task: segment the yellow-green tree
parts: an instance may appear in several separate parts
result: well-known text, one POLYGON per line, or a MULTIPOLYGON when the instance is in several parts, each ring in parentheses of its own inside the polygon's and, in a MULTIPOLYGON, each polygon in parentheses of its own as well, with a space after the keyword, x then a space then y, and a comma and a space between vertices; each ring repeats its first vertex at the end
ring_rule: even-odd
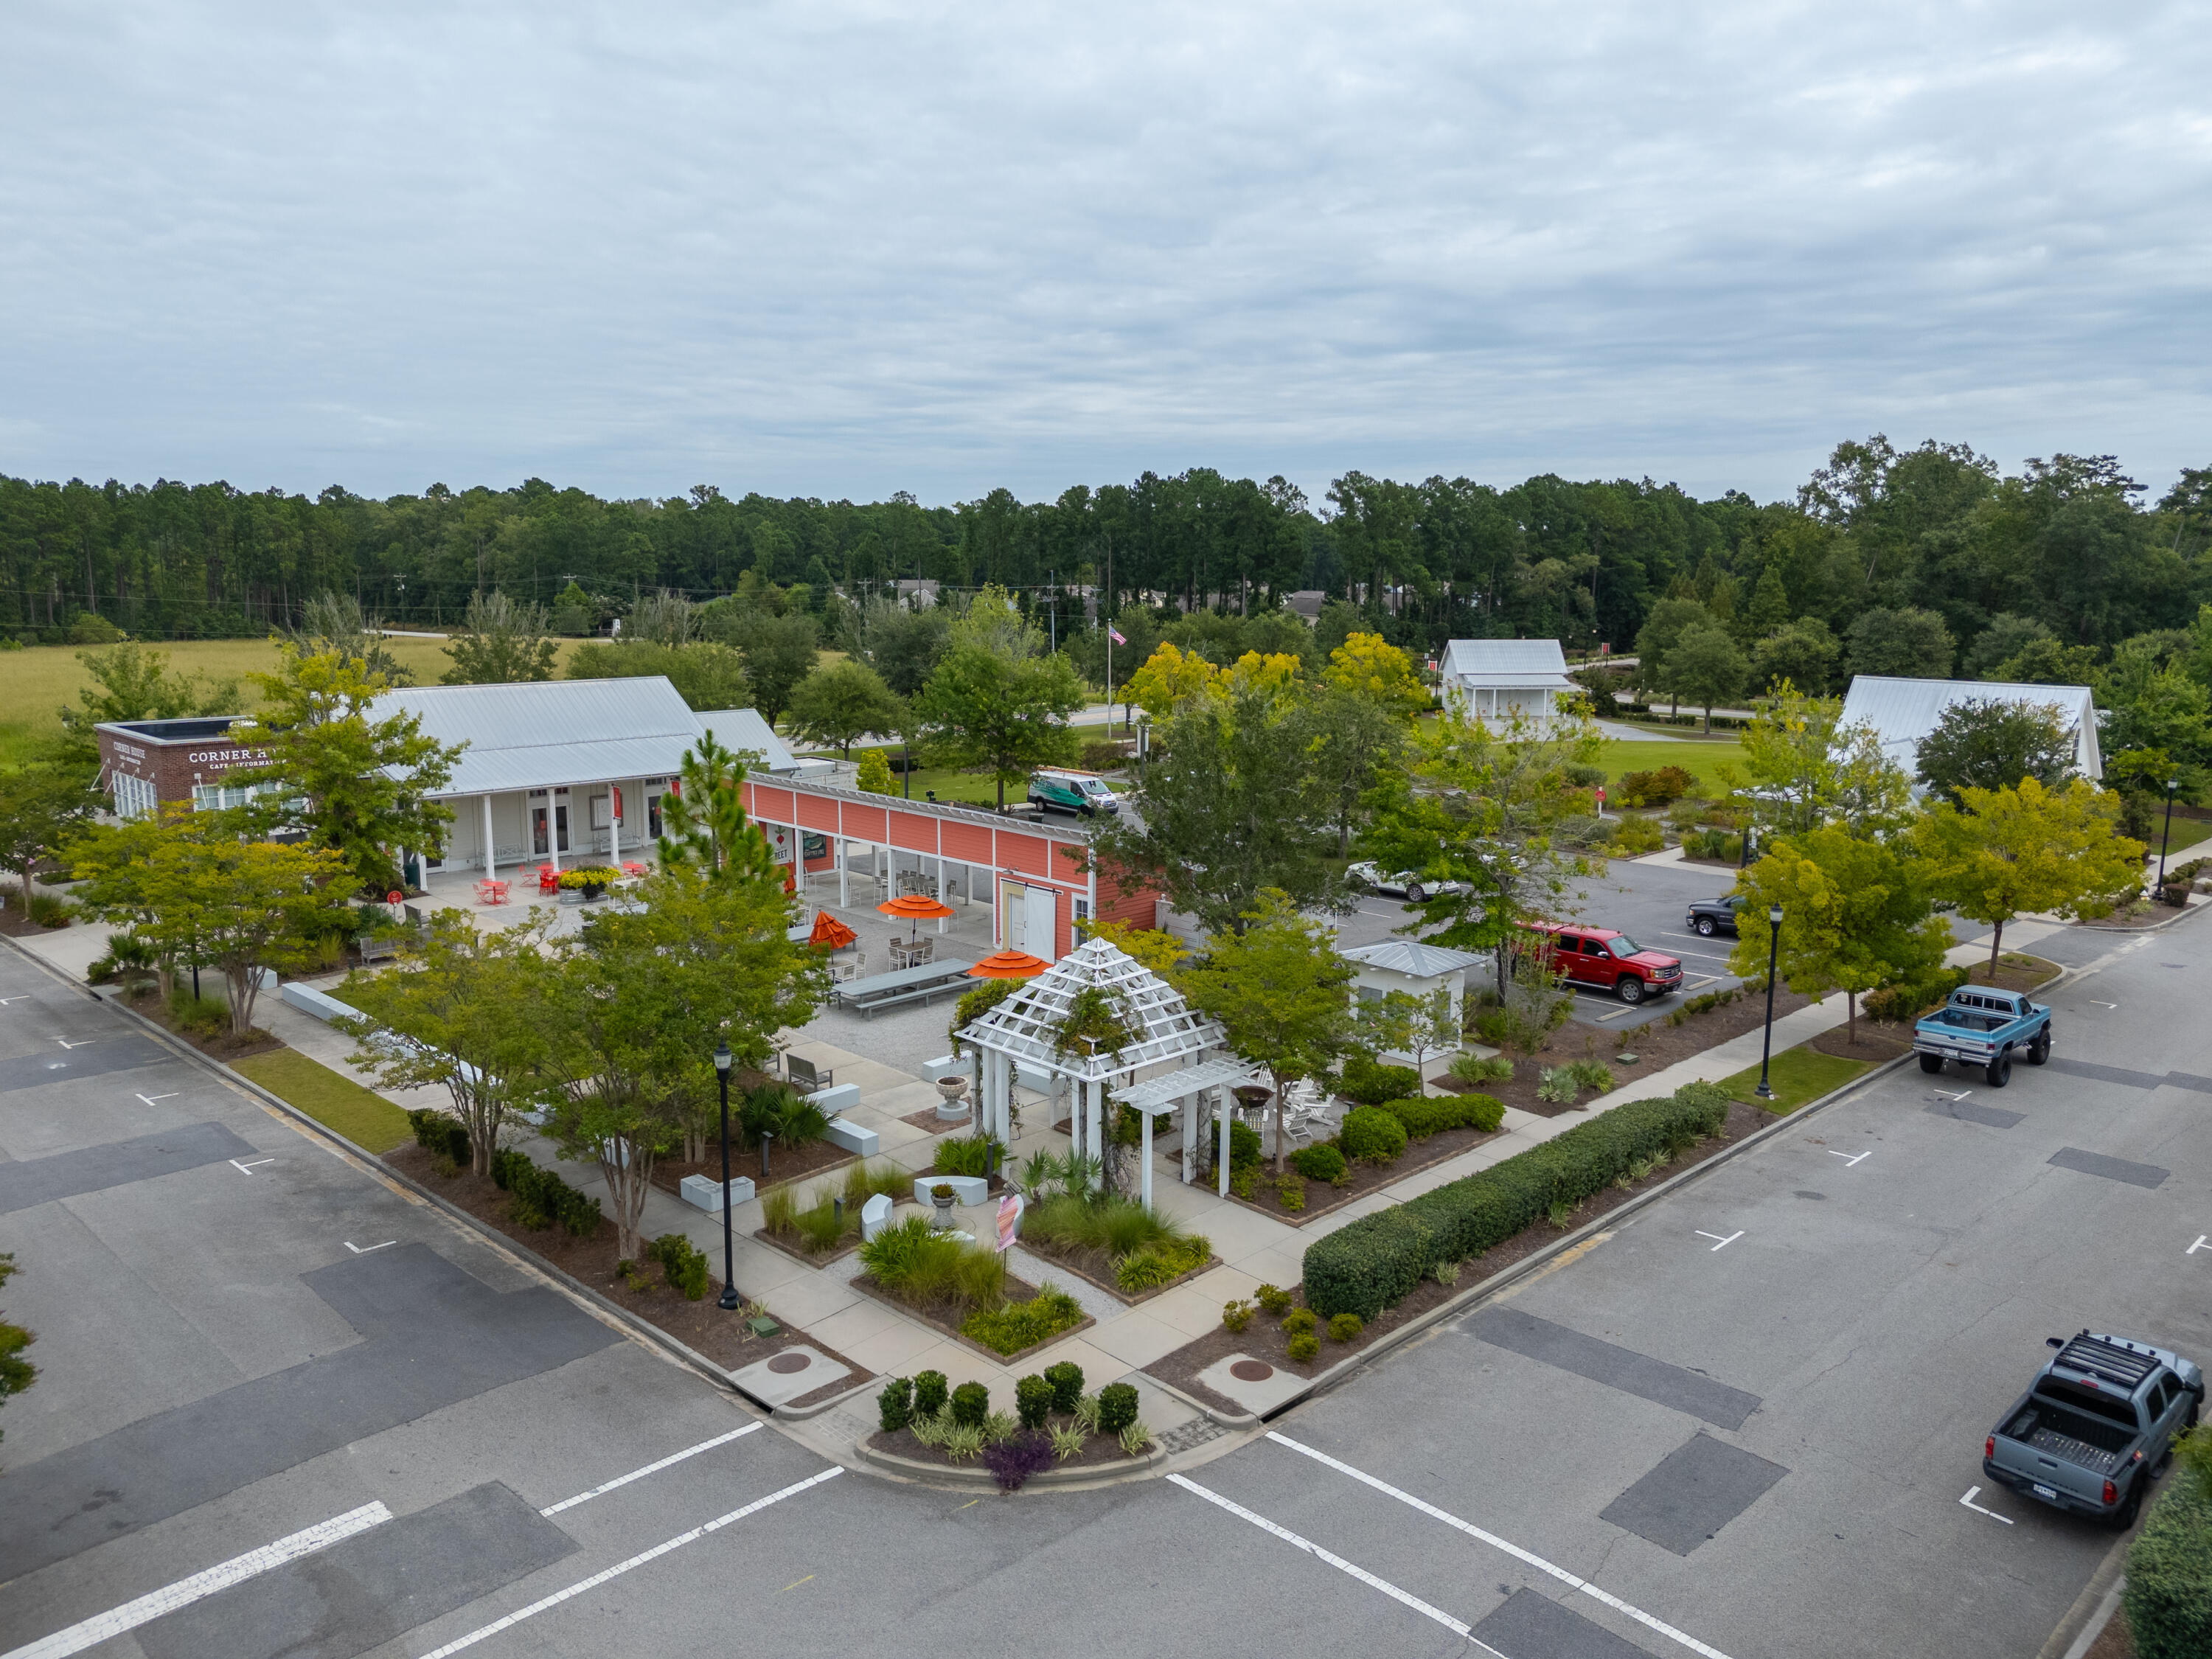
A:
POLYGON ((1763 922, 1766 910, 1778 904, 1783 911, 1778 972, 1792 990, 1817 998, 1839 988, 1846 993, 1849 1040, 1856 1042, 1856 998, 1883 985, 1922 976, 1939 964, 1948 941, 1947 927, 1934 915, 1920 872, 1897 848, 1831 825, 1779 842, 1739 878, 1738 891, 1749 899, 1742 935, 1730 959, 1730 970, 1747 978, 1765 973, 1771 941, 1763 922))
POLYGON ((1173 644, 1163 642, 1127 682, 1124 700, 1142 708, 1157 721, 1171 718, 1212 686, 1222 672, 1194 651, 1186 653, 1173 644))
POLYGON ((134 823, 97 830, 75 848, 75 874, 86 884, 78 901, 100 919, 127 924, 165 960, 197 962, 221 971, 228 987, 233 1031, 249 1030, 262 969, 285 973, 322 963, 333 933, 332 916, 358 884, 336 849, 250 839, 238 812, 194 812, 185 807, 134 823))
POLYGON ((1191 954, 1188 948, 1177 936, 1164 930, 1135 928, 1127 922, 1103 921, 1086 925, 1087 936, 1101 939, 1124 951, 1142 966, 1164 976, 1171 975, 1191 954))
POLYGON ((1902 769, 1883 756, 1876 733, 1863 722, 1840 727, 1841 699, 1805 696, 1786 680, 1778 683, 1741 736, 1741 763, 1721 765, 1718 775, 1732 788, 1746 792, 1761 827, 1777 834, 1798 834, 1826 823, 1841 823, 1860 836, 1873 836, 1900 823, 1911 813, 1911 783, 1902 769))
POLYGON ((1326 684, 1353 694, 1410 720, 1428 710, 1432 697, 1408 653, 1371 633, 1355 632, 1331 653, 1329 665, 1321 676, 1326 684))
POLYGON ((858 764, 856 787, 861 792, 888 795, 894 793, 893 778, 884 751, 878 749, 865 750, 858 764))
POLYGON ((2144 845, 2118 833, 2120 803, 2080 778, 2053 790, 2028 777, 2014 788, 1987 790, 1966 786, 1960 790, 1961 806, 1937 805, 1913 825, 1912 843, 1926 863, 1930 891, 1938 902, 1994 927, 1990 968, 1995 974, 2005 924, 2022 914, 2045 913, 2070 916, 2104 910, 2140 885, 2144 845))

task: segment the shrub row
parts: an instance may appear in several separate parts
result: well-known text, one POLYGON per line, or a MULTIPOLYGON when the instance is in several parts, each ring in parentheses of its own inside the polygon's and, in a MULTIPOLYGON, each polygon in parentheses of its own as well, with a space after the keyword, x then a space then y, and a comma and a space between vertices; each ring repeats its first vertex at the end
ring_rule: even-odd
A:
POLYGON ((1727 1093, 1714 1084, 1687 1085, 1669 1098, 1626 1103, 1511 1158, 1386 1211, 1361 1218, 1309 1246, 1304 1260, 1305 1302, 1325 1317, 1348 1312, 1370 1321, 1401 1299, 1435 1267, 1477 1256, 1546 1217, 1555 1206, 1579 1204, 1647 1160, 1680 1153, 1700 1138, 1719 1133, 1729 1108, 1727 1093))
POLYGON ((1867 994, 1860 999, 1861 1012, 1869 1018, 1882 1023, 1906 1023, 1915 1020, 1924 1012, 1947 1001, 1952 992, 1968 981, 1968 969, 1944 966, 1921 979, 1899 982, 1867 994))
POLYGON ((465 1126, 449 1115, 430 1109, 410 1109, 406 1115, 417 1145, 434 1156, 447 1158, 457 1165, 466 1166, 472 1162, 472 1145, 465 1126))
POLYGON ((1344 1060, 1337 1091, 1358 1105, 1374 1106, 1418 1092, 1421 1084, 1419 1073, 1413 1067, 1382 1065, 1364 1055, 1354 1054, 1344 1060))
POLYGON ((1424 1139, 1441 1130, 1470 1127, 1484 1133, 1495 1132, 1502 1122, 1504 1106, 1497 1098, 1480 1094, 1395 1099, 1383 1103, 1381 1109, 1397 1119, 1412 1139, 1424 1139))
POLYGON ((2130 1547, 2123 1604, 2138 1659, 2199 1659, 2212 1650, 2212 1482, 2177 1458, 2173 1478, 2153 1506, 2139 1535, 2130 1547))
POLYGON ((495 1186, 513 1194, 508 1215, 517 1224, 534 1231, 559 1225, 574 1237, 588 1237, 597 1231, 602 1218, 599 1200, 573 1188, 554 1171, 537 1166, 526 1154, 510 1148, 494 1154, 491 1171, 495 1186))
MULTIPOLYGON (((662 1265, 669 1285, 689 1300, 702 1300, 710 1285, 708 1259, 683 1235, 671 1232, 655 1238, 647 1248, 647 1254, 662 1265)), ((592 1200, 594 1223, 597 1219, 597 1200, 592 1200)))

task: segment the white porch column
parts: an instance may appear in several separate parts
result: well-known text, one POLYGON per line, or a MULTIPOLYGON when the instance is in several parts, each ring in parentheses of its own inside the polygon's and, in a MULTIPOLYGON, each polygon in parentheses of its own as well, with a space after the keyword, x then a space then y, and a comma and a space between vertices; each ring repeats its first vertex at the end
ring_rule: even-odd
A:
POLYGON ((490 793, 487 793, 481 797, 482 807, 483 854, 484 875, 487 879, 492 878, 495 872, 495 862, 492 805, 490 793))
POLYGON ((983 1127, 983 1133, 1005 1141, 1010 1134, 1012 1084, 1012 1067, 1007 1055, 993 1054, 993 1084, 990 1091, 991 1111, 988 1121, 983 1127))
POLYGON ((1218 1150, 1217 1169, 1218 1197, 1228 1197, 1231 1148, 1231 1120, 1228 1106, 1230 1096, 1226 1087, 1218 1087, 1212 1091, 1218 1135, 1218 1150))
POLYGON ((1148 1211, 1152 1208, 1153 1178, 1152 1157, 1152 1113, 1149 1110, 1140 1111, 1141 1127, 1140 1203, 1148 1211))
POLYGON ((617 806, 620 785, 611 782, 609 786, 611 842, 609 864, 618 870, 621 863, 620 851, 621 815, 617 806))
POLYGON ((839 904, 841 908, 849 908, 849 872, 850 842, 842 836, 837 841, 837 862, 839 887, 839 904))

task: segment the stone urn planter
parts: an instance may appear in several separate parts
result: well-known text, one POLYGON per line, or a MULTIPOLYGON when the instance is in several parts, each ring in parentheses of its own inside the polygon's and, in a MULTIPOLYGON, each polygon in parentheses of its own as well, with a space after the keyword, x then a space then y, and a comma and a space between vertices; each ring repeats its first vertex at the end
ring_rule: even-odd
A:
POLYGON ((940 1183, 930 1188, 933 1208, 932 1227, 934 1231, 949 1231, 954 1229, 953 1213, 956 1200, 955 1191, 950 1185, 940 1183))
POLYGON ((956 1121, 965 1120, 969 1115, 970 1106, 964 1097, 971 1080, 966 1076, 955 1074, 940 1078, 936 1084, 941 1099, 935 1113, 939 1121, 956 1121))

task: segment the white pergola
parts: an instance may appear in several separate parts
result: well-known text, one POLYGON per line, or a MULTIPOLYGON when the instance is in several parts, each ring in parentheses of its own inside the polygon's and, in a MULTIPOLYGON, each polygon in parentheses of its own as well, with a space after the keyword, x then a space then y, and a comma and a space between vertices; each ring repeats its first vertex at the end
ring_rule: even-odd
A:
POLYGON ((1227 1195, 1231 1161, 1231 1090, 1248 1085, 1267 1086, 1255 1067, 1232 1056, 1223 1055, 1114 1089, 1113 1098, 1140 1113, 1142 1126, 1141 1201, 1151 1207, 1152 1175, 1151 1156, 1153 1115, 1180 1102, 1182 1112, 1182 1181, 1188 1185, 1196 1173, 1195 1156, 1206 1107, 1212 1104, 1218 1146, 1216 1171, 1219 1194, 1227 1195))
POLYGON ((1113 945, 1094 938, 960 1031, 960 1038, 977 1051, 979 1130, 1003 1139, 1010 1138, 1012 1077, 1017 1066, 1030 1079, 1050 1079, 1054 1095, 1063 1082, 1075 1086, 1068 1127, 1074 1152, 1103 1159, 1104 1107, 1109 1085, 1118 1099, 1139 1109, 1144 1125, 1143 1197, 1151 1201, 1151 1114, 1178 1098, 1186 1103, 1185 1179, 1191 1175, 1195 1104, 1199 1092, 1251 1080, 1251 1069, 1235 1060, 1203 1058, 1224 1042, 1223 1029, 1194 1012, 1164 981, 1113 945), (1111 998, 1137 1036, 1121 1049, 1100 1054, 1055 1053, 1055 1038, 1078 994, 1093 988, 1111 998))

